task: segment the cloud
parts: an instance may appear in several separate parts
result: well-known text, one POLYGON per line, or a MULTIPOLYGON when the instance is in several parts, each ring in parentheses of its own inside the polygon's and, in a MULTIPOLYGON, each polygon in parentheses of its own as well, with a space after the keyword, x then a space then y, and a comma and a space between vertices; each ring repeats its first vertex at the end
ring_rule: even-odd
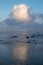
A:
POLYGON ((29 7, 24 4, 19 4, 21 5, 14 5, 12 11, 10 15, 10 17, 18 21, 27 22, 28 20, 28 23, 31 19, 30 12, 30 7, 29 7))
POLYGON ((0 31, 4 31, 7 30, 8 27, 6 23, 1 21, 0 24, 0 31))
POLYGON ((33 14, 32 16, 32 20, 35 22, 40 23, 38 24, 43 24, 43 14, 33 14))
POLYGON ((6 25, 6 23, 4 22, 0 22, 1 24, 6 25))

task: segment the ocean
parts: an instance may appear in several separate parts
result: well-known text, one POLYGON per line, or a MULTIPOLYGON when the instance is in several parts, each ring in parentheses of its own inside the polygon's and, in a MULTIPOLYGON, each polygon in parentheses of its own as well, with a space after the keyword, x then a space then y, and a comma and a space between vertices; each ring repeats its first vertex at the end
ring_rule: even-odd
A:
POLYGON ((3 31, 0 31, 0 65, 43 65, 43 31, 33 31, 27 30, 29 31, 5 31, 7 32, 3 31))

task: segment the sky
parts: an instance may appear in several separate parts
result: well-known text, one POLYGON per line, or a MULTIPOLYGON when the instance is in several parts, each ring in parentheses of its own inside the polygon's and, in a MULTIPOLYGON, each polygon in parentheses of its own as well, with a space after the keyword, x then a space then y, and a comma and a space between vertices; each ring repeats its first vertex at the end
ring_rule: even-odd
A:
POLYGON ((6 17, 7 19, 12 10, 12 8, 14 5, 25 4, 31 8, 31 11, 30 11, 33 15, 33 13, 37 13, 41 14, 42 13, 43 15, 43 0, 0 0, 0 22, 6 19, 6 17))

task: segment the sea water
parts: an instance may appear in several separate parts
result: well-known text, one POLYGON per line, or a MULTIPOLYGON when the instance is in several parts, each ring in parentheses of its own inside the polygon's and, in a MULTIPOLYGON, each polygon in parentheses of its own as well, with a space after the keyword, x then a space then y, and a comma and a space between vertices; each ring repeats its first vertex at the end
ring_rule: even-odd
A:
POLYGON ((6 32, 0 32, 0 65, 43 65, 43 32, 41 31, 21 31, 17 32, 13 31, 14 32, 9 31, 11 32, 8 31, 6 32))

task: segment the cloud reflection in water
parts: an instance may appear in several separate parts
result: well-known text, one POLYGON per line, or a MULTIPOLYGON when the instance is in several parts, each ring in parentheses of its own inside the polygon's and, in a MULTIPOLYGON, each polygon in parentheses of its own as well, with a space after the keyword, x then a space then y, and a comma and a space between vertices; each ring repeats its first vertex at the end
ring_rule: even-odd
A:
POLYGON ((12 49, 13 58, 16 60, 23 61, 25 61, 27 58, 27 53, 29 52, 29 48, 30 48, 27 44, 21 43, 22 44, 18 43, 20 44, 16 44, 12 49))

